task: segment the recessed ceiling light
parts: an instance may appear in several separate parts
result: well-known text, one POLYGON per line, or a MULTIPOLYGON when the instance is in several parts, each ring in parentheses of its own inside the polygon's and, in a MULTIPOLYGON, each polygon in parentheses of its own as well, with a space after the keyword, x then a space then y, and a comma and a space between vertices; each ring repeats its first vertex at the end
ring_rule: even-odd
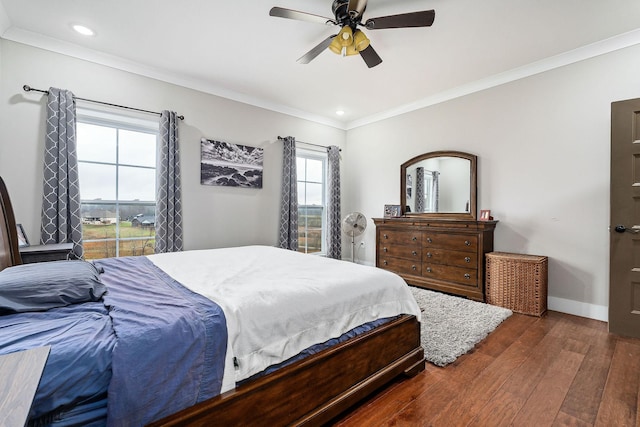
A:
POLYGON ((96 33, 95 32, 89 28, 85 26, 77 24, 73 24, 72 27, 75 31, 83 35, 88 36, 92 36, 96 33))
POLYGON ((344 115, 345 113, 346 112, 342 110, 338 110, 337 112, 336 110, 336 114, 340 116, 344 115))

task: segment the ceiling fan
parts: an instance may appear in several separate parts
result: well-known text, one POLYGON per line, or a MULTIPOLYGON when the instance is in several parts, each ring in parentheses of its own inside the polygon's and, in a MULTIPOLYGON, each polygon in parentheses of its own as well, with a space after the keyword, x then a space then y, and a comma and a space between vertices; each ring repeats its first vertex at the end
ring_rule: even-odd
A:
POLYGON ((422 27, 427 27, 433 24, 435 16, 435 10, 420 11, 368 19, 362 24, 363 17, 367 4, 367 0, 333 0, 332 9, 335 19, 279 7, 273 7, 270 11, 270 16, 299 20, 323 24, 341 26, 339 34, 331 35, 296 61, 306 65, 327 48, 337 54, 341 54, 346 56, 359 54, 370 69, 383 61, 370 44, 369 38, 357 27, 364 27, 368 30, 395 28, 422 27))

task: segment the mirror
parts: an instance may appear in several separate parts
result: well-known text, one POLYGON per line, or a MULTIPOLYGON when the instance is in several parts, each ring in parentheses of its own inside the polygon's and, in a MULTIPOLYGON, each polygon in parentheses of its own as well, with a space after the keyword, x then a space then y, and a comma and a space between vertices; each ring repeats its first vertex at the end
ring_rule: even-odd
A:
POLYGON ((401 205, 404 216, 430 216, 440 219, 476 219, 476 188, 477 156, 468 153, 453 151, 437 151, 423 154, 412 159, 401 165, 401 205))

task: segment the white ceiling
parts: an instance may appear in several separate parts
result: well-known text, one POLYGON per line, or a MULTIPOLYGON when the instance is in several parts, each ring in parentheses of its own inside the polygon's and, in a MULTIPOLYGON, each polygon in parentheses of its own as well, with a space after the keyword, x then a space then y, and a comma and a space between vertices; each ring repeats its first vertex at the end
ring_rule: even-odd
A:
POLYGON ((335 27, 268 16, 271 6, 285 7, 331 18, 331 0, 253 0, 242 2, 213 0, 155 1, 105 0, 0 0, 0 37, 44 48, 189 87, 262 107, 346 129, 590 57, 640 43, 640 0, 370 0, 363 19, 421 10, 436 9, 433 27, 365 31, 384 63, 369 70, 359 57, 340 57, 327 50, 308 65, 299 65, 296 60, 326 37, 337 32, 335 27), (75 23, 85 24, 97 33, 92 37, 81 37, 70 28, 75 23), (339 108, 346 112, 341 118, 334 114, 339 108))

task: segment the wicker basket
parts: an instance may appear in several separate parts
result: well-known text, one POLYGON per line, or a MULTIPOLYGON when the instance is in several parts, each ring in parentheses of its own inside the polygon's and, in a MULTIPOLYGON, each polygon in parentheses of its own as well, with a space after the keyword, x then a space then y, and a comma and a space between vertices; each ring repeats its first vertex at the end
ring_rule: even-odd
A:
POLYGON ((487 303, 507 308, 515 312, 529 315, 540 316, 547 310, 548 257, 540 256, 497 252, 486 253, 486 297, 487 303))

